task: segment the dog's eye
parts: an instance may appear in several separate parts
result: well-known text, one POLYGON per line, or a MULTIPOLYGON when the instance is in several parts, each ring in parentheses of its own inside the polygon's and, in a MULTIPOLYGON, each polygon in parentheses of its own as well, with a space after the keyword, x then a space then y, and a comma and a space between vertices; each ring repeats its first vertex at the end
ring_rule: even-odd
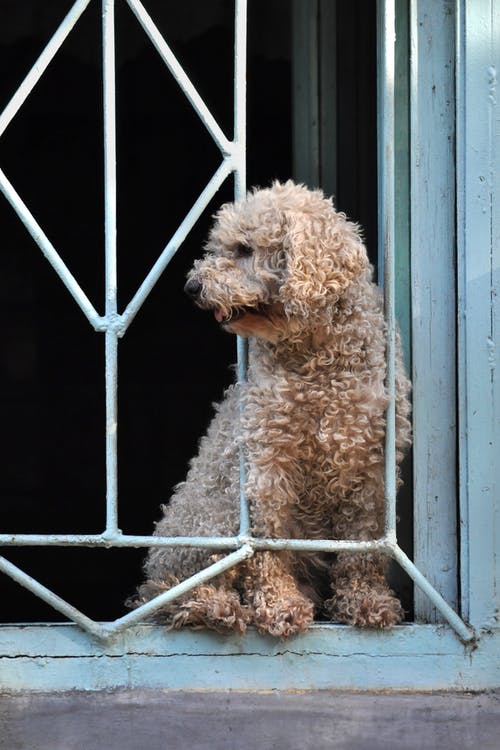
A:
POLYGON ((236 257, 247 257, 253 254, 253 248, 243 244, 238 244, 235 249, 235 253, 236 257))

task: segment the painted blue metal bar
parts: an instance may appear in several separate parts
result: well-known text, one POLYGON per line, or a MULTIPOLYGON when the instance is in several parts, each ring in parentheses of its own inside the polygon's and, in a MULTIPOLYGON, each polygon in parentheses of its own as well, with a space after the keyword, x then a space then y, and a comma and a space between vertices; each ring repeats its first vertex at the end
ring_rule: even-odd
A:
POLYGON ((473 629, 467 626, 453 609, 443 598, 429 582, 403 551, 396 545, 394 545, 391 552, 392 556, 407 573, 421 590, 430 600, 461 639, 465 643, 474 641, 477 637, 473 629))
POLYGON ((34 594, 61 614, 77 624, 89 633, 98 638, 105 638, 107 634, 105 628, 91 619, 34 579, 9 561, 0 556, 0 570, 22 586, 34 594))
POLYGON ((21 107, 39 80, 75 24, 89 4, 91 0, 78 0, 73 6, 67 14, 43 51, 5 108, 0 116, 0 136, 1 136, 21 107))
POLYGON ((394 148, 395 139, 394 102, 395 58, 395 9, 394 0, 379 0, 378 6, 379 62, 379 170, 381 190, 379 197, 379 252, 383 252, 384 306, 387 327, 386 346, 386 385, 389 401, 386 416, 385 465, 385 532, 388 537, 396 538, 396 491, 395 402, 395 365, 396 343, 395 301, 395 198, 394 189, 395 171, 394 148))
POLYGON ((245 534, 235 537, 169 537, 128 535, 119 533, 113 534, 103 534, 96 535, 70 534, 65 535, 7 534, 0 534, 0 546, 57 546, 68 547, 81 546, 101 548, 154 547, 195 547, 209 549, 234 550, 248 543, 256 550, 287 550, 311 552, 327 552, 350 551, 368 552, 378 550, 391 552, 392 540, 383 538, 369 541, 343 540, 283 539, 249 537, 245 534))
MULTIPOLYGON (((238 157, 235 161, 234 178, 234 195, 236 201, 244 200, 246 193, 246 68, 247 46, 247 0, 236 0, 235 5, 234 90, 234 139, 238 157)), ((244 448, 240 447, 239 461, 240 465, 239 475, 240 481, 240 533, 242 537, 250 535, 250 518, 248 501, 246 495, 246 473, 244 453, 244 448)), ((237 375, 239 383, 244 383, 247 378, 248 356, 248 340, 238 336, 237 341, 237 375)))
POLYGON ((118 336, 123 336, 125 332, 161 275, 177 251, 189 232, 205 209, 210 201, 233 169, 234 165, 232 158, 225 158, 188 213, 170 240, 123 313, 116 321, 118 336))
MULTIPOLYGON (((116 164, 115 57, 114 0, 103 0, 102 9, 103 37, 103 94, 104 116, 104 165, 105 187, 105 275, 106 315, 109 322, 117 315, 117 226, 116 203, 116 164)), ((118 370, 118 339, 116 331, 111 326, 106 330, 105 341, 106 428, 106 533, 115 535, 118 531, 117 428, 118 424, 117 405, 118 370)))
POLYGON ((466 17, 465 0, 455 0, 456 75, 456 181, 457 225, 457 353, 458 367, 457 388, 459 423, 458 428, 458 464, 459 512, 461 609, 466 618, 470 620, 470 566, 469 545, 470 513, 468 491, 469 443, 469 433, 466 415, 468 408, 467 360, 468 356, 466 302, 467 304, 466 221, 467 191, 465 156, 466 152, 465 141, 467 129, 466 104, 466 76, 467 72, 466 57, 466 17))
POLYGON ((253 549, 249 545, 245 545, 236 551, 206 568, 139 607, 132 612, 102 627, 106 632, 108 638, 150 617, 169 602, 192 590, 197 586, 211 579, 253 555, 253 549))
POLYGON ((246 83, 247 39, 247 0, 235 0, 235 24, 234 71, 234 140, 233 149, 235 165, 235 200, 243 200, 246 194, 246 83))
POLYGON ((234 152, 232 145, 226 137, 218 124, 173 53, 144 7, 139 0, 127 0, 128 4, 151 41, 191 104, 193 108, 223 154, 230 155, 234 152))
POLYGON ((94 328, 101 329, 102 319, 65 264, 31 213, 2 170, 0 170, 0 189, 15 211, 24 225, 60 278, 87 318, 94 328))
POLYGON ((44 601, 63 615, 76 623, 87 632, 99 639, 106 639, 136 623, 149 617, 168 602, 180 596, 253 555, 253 550, 249 545, 244 546, 184 581, 123 617, 116 620, 112 623, 102 625, 94 621, 4 558, 0 556, 0 570, 44 601))

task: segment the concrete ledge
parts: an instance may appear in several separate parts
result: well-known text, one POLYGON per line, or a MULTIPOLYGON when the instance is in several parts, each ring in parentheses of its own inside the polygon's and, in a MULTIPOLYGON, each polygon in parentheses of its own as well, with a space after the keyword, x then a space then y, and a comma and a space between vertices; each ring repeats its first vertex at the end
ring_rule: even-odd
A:
POLYGON ((307 690, 480 691, 500 688, 500 630, 482 634, 477 647, 465 646, 451 629, 443 625, 401 625, 388 630, 359 629, 335 625, 314 625, 305 633, 285 641, 261 635, 250 629, 245 637, 219 635, 213 632, 184 630, 171 632, 157 626, 142 625, 133 627, 106 642, 97 641, 75 625, 0 626, 0 692, 42 692, 125 690, 218 691, 307 690))
POLYGON ((21 694, 0 696, 0 748, 8 750, 137 750, 144 747, 148 750, 195 748, 199 750, 282 750, 393 750, 449 749, 458 750, 498 750, 500 734, 500 693, 466 694, 360 694, 323 691, 300 693, 175 692, 135 690, 131 691, 51 694, 21 694))

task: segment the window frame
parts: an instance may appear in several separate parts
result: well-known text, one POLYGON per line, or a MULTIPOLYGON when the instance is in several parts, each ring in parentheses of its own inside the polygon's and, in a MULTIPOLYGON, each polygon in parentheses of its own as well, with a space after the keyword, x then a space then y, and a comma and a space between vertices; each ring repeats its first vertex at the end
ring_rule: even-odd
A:
MULTIPOLYGON (((494 199, 498 178, 494 170, 499 134, 495 106, 495 71, 498 67, 500 26, 492 10, 499 0, 457 0, 455 7, 456 71, 456 170, 451 177, 457 189, 458 346, 461 567, 462 611, 475 630, 471 632, 403 553, 395 542, 395 493, 388 498, 389 522, 384 546, 427 593, 453 628, 439 623, 403 625, 388 631, 362 631, 344 626, 316 624, 307 633, 282 644, 251 632, 245 639, 205 633, 178 632, 165 635, 163 629, 137 623, 162 602, 150 603, 110 625, 93 622, 5 560, 0 561, 2 570, 79 624, 0 626, 0 666, 0 687, 11 689, 94 689, 114 687, 239 688, 251 689, 290 688, 481 689, 500 685, 495 656, 499 635, 495 620, 498 609, 498 541, 494 531, 500 517, 495 489, 498 469, 493 454, 498 427, 498 383, 494 365, 494 346, 498 313, 493 295, 498 273, 499 234, 494 199), (39 670, 48 661, 57 669, 39 670)), ((107 529, 99 538, 14 535, 0 535, 1 544, 77 544, 117 546, 175 543, 234 548, 235 540, 157 539, 123 536, 118 531, 116 497, 116 345, 147 295, 148 286, 142 286, 125 322, 116 309, 114 193, 115 189, 114 98, 112 78, 105 76, 107 224, 107 295, 106 322, 89 309, 76 283, 57 262, 57 255, 22 202, 13 201, 20 214, 97 331, 106 329, 108 396, 108 466, 107 529)), ((424 119, 414 118, 424 87, 432 80, 431 57, 419 53, 424 18, 453 6, 444 0, 437 10, 432 0, 410 0, 411 92, 410 147, 417 133, 426 143, 435 133, 434 109, 424 119)), ((224 154, 223 163, 193 209, 190 221, 232 170, 236 173, 236 199, 244 194, 244 143, 242 99, 235 118, 236 148, 221 138, 191 90, 191 100, 224 154)), ((393 244, 395 234, 393 93, 389 84, 380 94, 383 158, 381 216, 385 217, 384 246, 393 244)), ((435 200, 440 188, 433 182, 434 163, 424 173, 414 160, 410 168, 411 259, 421 239, 424 209, 415 189, 421 181, 430 180, 435 200)), ((285 545, 277 540, 247 540, 244 509, 239 547, 177 593, 251 554, 253 548, 279 548, 285 545)), ((381 36, 384 81, 394 82, 393 27, 389 25, 381 36)), ((112 0, 104 0, 105 70, 113 69, 112 0)), ((153 284, 165 267, 180 236, 176 237, 154 268, 147 284, 153 284)), ((386 293, 394 284, 394 259, 389 248, 384 263, 386 293)), ((380 28, 392 17, 394 2, 379 0, 380 28)), ((236 101, 242 90, 244 70, 236 54, 236 101)), ((366 543, 339 542, 327 545, 329 550, 341 547, 366 548, 366 543)), ((240 342, 240 378, 245 374, 245 346, 240 342)), ((389 290, 387 313, 394 320, 394 295, 389 290)), ((427 561, 436 553, 434 544, 419 553, 427 561)), ((452 247, 449 218, 441 232, 452 247)), ((453 269, 447 270, 446 284, 455 283, 453 269)), ((422 355, 419 347, 413 349, 413 361, 422 355)), ((442 514, 433 524, 436 529, 442 528, 442 514)), ((157 37, 157 50, 167 51, 157 37)), ((236 0, 241 14, 245 0, 236 0)), ((139 0, 126 0, 138 9, 139 0)))

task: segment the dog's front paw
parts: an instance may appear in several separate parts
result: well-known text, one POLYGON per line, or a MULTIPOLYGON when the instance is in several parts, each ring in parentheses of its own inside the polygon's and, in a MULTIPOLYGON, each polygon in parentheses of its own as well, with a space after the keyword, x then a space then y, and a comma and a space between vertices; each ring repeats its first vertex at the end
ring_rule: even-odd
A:
POLYGON ((397 624, 404 618, 404 612, 400 602, 389 589, 378 590, 363 587, 359 589, 345 589, 336 591, 333 597, 325 602, 325 609, 330 619, 334 622, 342 623, 360 627, 377 628, 387 628, 397 624))
POLYGON ((189 626, 195 629, 206 628, 222 633, 235 632, 241 634, 245 633, 247 624, 250 618, 250 613, 248 607, 242 605, 239 596, 236 591, 216 587, 212 585, 204 585, 194 590, 192 598, 182 601, 179 605, 171 620, 171 625, 174 629, 189 626))
POLYGON ((281 597, 276 601, 269 603, 262 592, 256 592, 254 599, 254 613, 253 622, 259 631, 277 637, 286 638, 297 633, 305 631, 312 621, 314 613, 314 607, 311 601, 299 593, 281 597))

